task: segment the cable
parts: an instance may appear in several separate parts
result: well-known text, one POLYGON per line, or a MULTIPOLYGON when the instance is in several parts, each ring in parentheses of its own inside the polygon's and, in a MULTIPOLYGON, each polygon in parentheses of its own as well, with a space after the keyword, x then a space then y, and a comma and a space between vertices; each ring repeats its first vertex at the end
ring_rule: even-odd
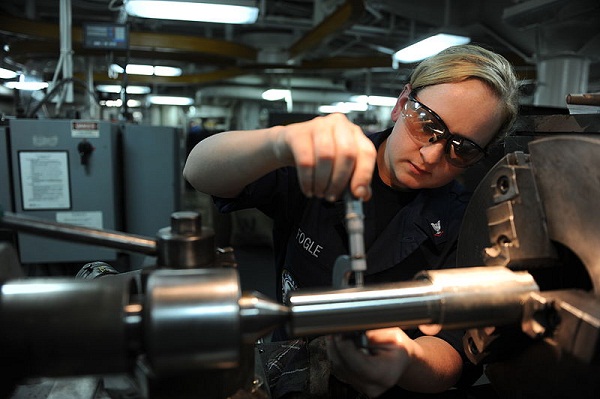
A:
POLYGON ((99 100, 95 92, 91 91, 84 82, 78 79, 72 78, 67 78, 59 81, 44 97, 31 111, 25 112, 26 118, 33 118, 40 108, 50 101, 61 87, 67 83, 71 82, 75 83, 84 87, 86 92, 92 95, 96 103, 99 103, 99 100))

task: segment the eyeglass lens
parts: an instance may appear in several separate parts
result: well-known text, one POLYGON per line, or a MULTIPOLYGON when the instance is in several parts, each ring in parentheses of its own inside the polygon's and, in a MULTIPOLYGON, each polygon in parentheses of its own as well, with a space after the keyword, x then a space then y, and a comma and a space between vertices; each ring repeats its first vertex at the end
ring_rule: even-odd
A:
POLYGON ((461 167, 467 167, 479 161, 485 154, 483 150, 477 144, 466 138, 452 134, 443 123, 440 118, 423 104, 410 96, 403 109, 404 120, 412 137, 419 143, 426 144, 442 139, 446 139, 445 152, 448 162, 454 166, 461 167))

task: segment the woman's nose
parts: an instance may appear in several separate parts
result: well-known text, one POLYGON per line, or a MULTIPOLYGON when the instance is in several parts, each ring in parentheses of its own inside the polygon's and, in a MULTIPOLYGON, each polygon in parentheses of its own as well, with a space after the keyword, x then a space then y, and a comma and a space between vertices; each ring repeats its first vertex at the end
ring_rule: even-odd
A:
POLYGON ((420 150, 421 156, 425 164, 435 164, 440 162, 444 157, 444 147, 447 141, 443 140, 432 143, 423 145, 420 150))

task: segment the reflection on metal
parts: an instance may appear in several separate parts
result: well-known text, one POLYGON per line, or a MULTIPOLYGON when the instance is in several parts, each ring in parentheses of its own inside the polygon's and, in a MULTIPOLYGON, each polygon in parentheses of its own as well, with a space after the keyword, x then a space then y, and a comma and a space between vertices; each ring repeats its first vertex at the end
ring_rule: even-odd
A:
POLYGON ((512 323, 521 321, 522 305, 529 293, 538 291, 538 287, 529 274, 525 272, 513 272, 503 267, 468 268, 431 271, 420 273, 415 281, 330 291, 326 292, 309 292, 292 294, 289 300, 291 312, 289 331, 294 336, 325 334, 343 331, 355 331, 396 326, 407 328, 413 328, 423 324, 435 324, 450 329, 512 323))

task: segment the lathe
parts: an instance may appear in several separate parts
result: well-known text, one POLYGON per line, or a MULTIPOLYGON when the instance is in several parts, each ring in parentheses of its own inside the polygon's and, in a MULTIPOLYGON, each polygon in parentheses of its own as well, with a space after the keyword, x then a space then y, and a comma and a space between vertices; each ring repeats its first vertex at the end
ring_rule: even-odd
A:
POLYGON ((181 398, 270 397, 255 363, 254 343, 278 327, 285 327, 292 336, 336 333, 394 326, 407 328, 429 325, 450 329, 468 329, 463 342, 471 361, 485 364, 490 383, 505 397, 598 397, 600 350, 600 250, 596 244, 600 226, 600 212, 596 211, 600 190, 600 138, 590 136, 562 135, 529 142, 529 154, 514 152, 503 157, 483 178, 468 206, 459 242, 458 269, 421 272, 411 281, 386 284, 336 288, 325 291, 297 291, 284 306, 255 293, 241 293, 234 253, 215 249, 211 230, 203 227, 198 215, 191 212, 174 212, 170 227, 159 230, 156 238, 134 236, 113 231, 89 229, 38 220, 6 212, 0 217, 0 225, 20 231, 154 255, 157 264, 132 272, 118 273, 106 265, 91 264, 73 278, 26 278, 19 274, 11 246, 1 246, 0 289, 0 367, 4 370, 0 385, 1 396, 10 397, 16 385, 30 378, 120 374, 134 375, 141 396, 149 398, 181 398))

